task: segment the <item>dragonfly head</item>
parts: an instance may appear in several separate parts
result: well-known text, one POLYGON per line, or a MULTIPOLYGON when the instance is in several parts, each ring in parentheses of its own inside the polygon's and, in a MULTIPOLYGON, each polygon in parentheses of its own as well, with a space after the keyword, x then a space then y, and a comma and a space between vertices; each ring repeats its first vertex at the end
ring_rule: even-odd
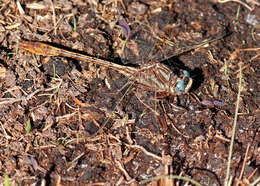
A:
POLYGON ((193 81, 191 77, 190 76, 189 72, 185 70, 181 70, 181 72, 180 76, 177 80, 175 88, 175 94, 178 95, 187 93, 190 89, 192 85, 193 81))

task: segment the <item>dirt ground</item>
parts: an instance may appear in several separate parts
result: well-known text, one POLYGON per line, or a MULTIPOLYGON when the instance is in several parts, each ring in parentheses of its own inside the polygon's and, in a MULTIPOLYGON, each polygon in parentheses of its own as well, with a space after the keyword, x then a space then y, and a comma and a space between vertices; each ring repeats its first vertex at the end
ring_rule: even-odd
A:
POLYGON ((193 185, 224 185, 227 178, 231 177, 231 185, 260 185, 260 80, 260 1, 256 0, 247 1, 189 0, 142 0, 138 1, 126 0, 105 1, 87 0, 71 0, 17 1, 7 0, 0 3, 0 43, 1 48, 0 67, 0 182, 11 185, 193 185), (161 61, 176 74, 182 70, 187 70, 194 81, 189 93, 156 98, 155 92, 130 81, 131 77, 127 77, 115 70, 100 65, 87 63, 72 58, 36 55, 18 48, 20 40, 44 42, 61 48, 111 61, 115 63, 140 69, 150 62, 161 61), (234 142, 232 136, 233 129, 235 131, 234 142), (232 146, 232 154, 228 154, 232 146))

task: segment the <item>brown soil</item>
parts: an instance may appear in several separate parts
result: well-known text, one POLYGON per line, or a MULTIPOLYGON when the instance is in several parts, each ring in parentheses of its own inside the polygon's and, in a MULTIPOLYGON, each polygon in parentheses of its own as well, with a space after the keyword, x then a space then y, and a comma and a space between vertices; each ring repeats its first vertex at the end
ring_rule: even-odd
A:
POLYGON ((228 158, 234 120, 237 124, 230 167, 230 174, 233 184, 249 184, 260 178, 260 109, 260 65, 260 2, 256 0, 250 1, 248 5, 237 2, 220 3, 216 0, 206 1, 199 0, 173 1, 158 0, 82 1, 62 0, 26 1, 1 1, 0 30, 1 53, 0 60, 0 142, 0 182, 8 181, 7 174, 12 185, 110 185, 143 184, 156 185, 183 185, 187 182, 180 179, 167 177, 144 183, 142 181, 164 175, 180 175, 198 182, 202 185, 224 185, 227 173, 228 158), (17 44, 20 39, 31 41, 42 41, 62 48, 87 54, 128 66, 143 66, 150 61, 160 61, 170 68, 188 70, 194 82, 189 94, 155 99, 155 93, 128 82, 128 78, 113 70, 98 65, 85 63, 69 58, 39 56, 19 49, 17 44), (241 95, 239 97, 238 117, 235 119, 240 77, 242 77, 241 95), (198 46, 207 39, 215 39, 219 40, 198 46), (123 18, 127 23, 119 23, 123 18), (131 36, 127 39, 129 31, 131 36))

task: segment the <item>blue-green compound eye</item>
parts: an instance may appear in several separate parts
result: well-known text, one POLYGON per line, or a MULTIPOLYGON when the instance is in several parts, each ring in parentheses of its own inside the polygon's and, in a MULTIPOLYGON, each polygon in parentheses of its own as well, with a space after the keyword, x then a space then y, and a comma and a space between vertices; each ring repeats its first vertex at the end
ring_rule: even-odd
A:
POLYGON ((185 70, 183 70, 183 74, 187 77, 189 78, 190 76, 189 72, 185 70))
POLYGON ((184 81, 182 80, 178 82, 176 86, 176 87, 178 90, 179 91, 183 92, 185 88, 184 85, 184 81))

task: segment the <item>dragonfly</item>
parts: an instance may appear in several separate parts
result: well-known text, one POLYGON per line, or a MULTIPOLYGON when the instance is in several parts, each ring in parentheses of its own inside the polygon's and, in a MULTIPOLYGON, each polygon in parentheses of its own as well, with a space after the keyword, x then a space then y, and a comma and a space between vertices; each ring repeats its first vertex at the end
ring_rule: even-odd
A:
POLYGON ((55 56, 72 58, 84 62, 97 64, 117 71, 125 76, 131 80, 139 87, 145 90, 155 92, 158 98, 162 98, 168 96, 172 96, 184 94, 188 93, 192 86, 193 80, 190 76, 188 71, 180 69, 178 73, 174 72, 169 68, 165 65, 159 62, 154 61, 146 63, 144 63, 138 68, 131 67, 117 64, 110 61, 97 58, 82 54, 78 52, 74 52, 64 49, 52 46, 52 45, 40 42, 35 41, 31 41, 19 40, 19 48, 30 52, 37 55, 48 56, 55 56))

